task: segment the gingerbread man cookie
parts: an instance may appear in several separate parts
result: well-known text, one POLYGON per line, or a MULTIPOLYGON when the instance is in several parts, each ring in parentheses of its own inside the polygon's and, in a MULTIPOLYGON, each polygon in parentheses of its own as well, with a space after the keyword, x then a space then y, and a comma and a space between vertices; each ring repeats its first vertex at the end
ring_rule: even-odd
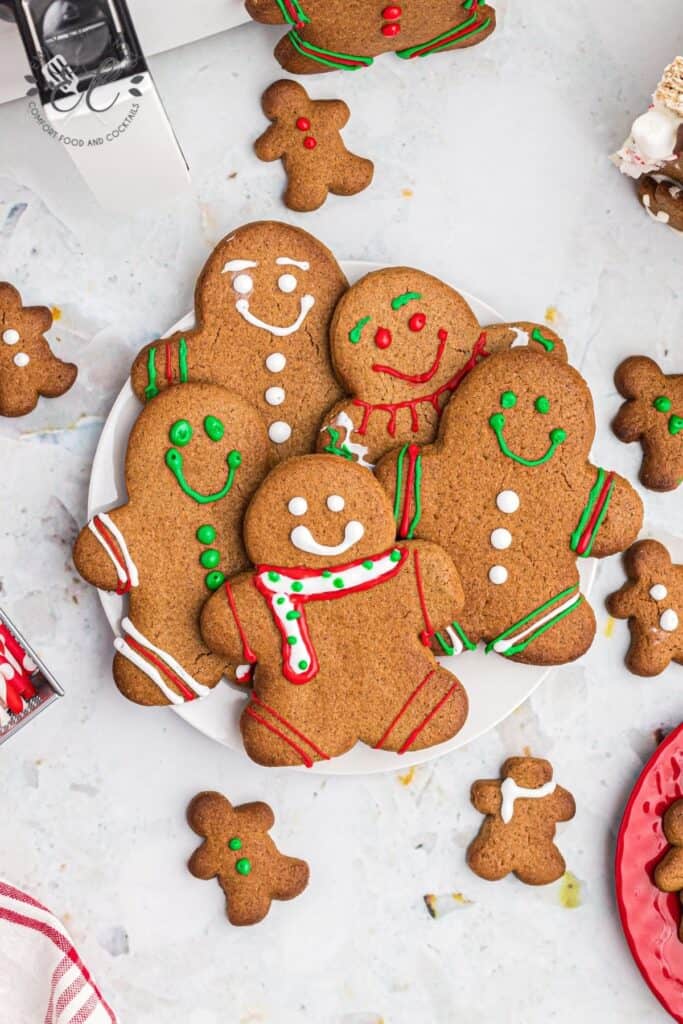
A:
POLYGON ((441 743, 459 732, 467 713, 467 696, 456 678, 439 665, 428 647, 436 629, 448 622, 461 603, 462 589, 454 565, 441 549, 432 543, 395 543, 395 529, 390 502, 373 476, 354 464, 326 455, 310 455, 287 461, 269 474, 248 508, 244 530, 245 547, 256 570, 231 580, 205 604, 201 621, 202 634, 208 646, 223 659, 250 664, 254 668, 252 698, 242 715, 241 728, 247 754, 263 765, 310 765, 348 751, 358 740, 376 748, 401 753, 441 743))
POLYGON ((246 505, 270 466, 271 454, 265 428, 255 410, 240 397, 216 385, 191 384, 168 389, 144 409, 132 431, 127 452, 125 473, 128 502, 96 517, 81 531, 74 548, 74 564, 85 580, 103 590, 129 595, 129 610, 122 622, 122 634, 115 639, 114 678, 122 694, 143 705, 180 704, 206 695, 227 669, 225 660, 210 653, 200 638, 198 620, 205 597, 221 586, 227 576, 248 565, 241 540, 241 525, 246 505))
POLYGON ((349 120, 350 110, 342 100, 315 101, 310 99, 304 88, 294 81, 281 80, 269 86, 262 99, 263 112, 273 123, 255 143, 255 154, 263 161, 282 160, 288 181, 284 202, 292 211, 307 212, 317 210, 326 200, 329 193, 340 196, 355 195, 370 186, 375 168, 371 161, 351 153, 346 149, 340 133, 349 120))
POLYGON ((78 370, 74 364, 62 362, 52 352, 44 335, 51 328, 53 320, 50 310, 45 307, 24 307, 18 290, 8 283, 0 283, 0 416, 17 417, 30 413, 36 406, 40 397, 55 398, 67 392, 76 380, 78 370))
POLYGON ((624 550, 635 540, 642 522, 642 502, 628 482, 612 471, 596 468, 588 459, 596 428, 591 394, 581 376, 565 362, 557 349, 551 355, 526 347, 494 354, 465 379, 445 410, 437 443, 423 449, 409 444, 381 460, 376 473, 394 502, 400 536, 440 542, 459 568, 465 589, 464 615, 436 640, 448 655, 475 648, 483 640, 487 651, 532 664, 559 664, 578 658, 591 645, 595 631, 594 612, 580 591, 577 558, 606 556, 624 550))
POLYGON ((410 60, 449 50, 475 45, 492 33, 495 27, 495 10, 482 0, 403 0, 400 5, 380 0, 351 4, 341 0, 246 0, 247 11, 254 20, 268 24, 287 24, 292 28, 276 47, 275 56, 284 69, 293 74, 311 74, 337 69, 352 70, 372 65, 377 55, 393 51, 399 58, 410 60))
POLYGON ((137 357, 132 370, 132 385, 140 400, 151 399, 170 384, 191 381, 217 383, 233 390, 255 406, 266 423, 270 440, 279 459, 313 450, 322 414, 341 395, 330 362, 327 337, 333 309, 348 284, 331 251, 306 232, 279 222, 259 222, 239 228, 220 243, 210 257, 198 281, 195 306, 197 327, 146 347, 137 357))
POLYGON ((330 344, 335 373, 350 397, 336 404, 324 417, 317 450, 346 457, 371 468, 381 457, 400 443, 429 443, 435 439, 441 414, 452 394, 480 361, 499 349, 518 346, 565 351, 561 340, 549 329, 526 323, 482 328, 464 298, 450 286, 422 271, 398 266, 369 273, 346 292, 336 307, 330 330, 330 344))
POLYGON ((672 660, 683 664, 683 565, 674 565, 666 548, 656 540, 646 540, 635 544, 625 555, 625 565, 629 580, 620 590, 608 597, 607 608, 614 618, 629 619, 631 642, 626 661, 631 672, 643 676, 654 676, 665 670, 672 660))
MULTIPOLYGON (((679 900, 683 900, 683 800, 679 799, 669 806, 663 816, 662 825, 664 834, 669 844, 669 848, 664 856, 655 867, 654 876, 654 881, 657 888, 666 893, 678 893, 679 900)), ((683 942, 683 914, 679 924, 679 938, 683 942)))
POLYGON ((627 400, 621 408, 613 424, 614 433, 625 443, 640 441, 644 456, 640 477, 644 486, 657 491, 668 491, 676 489, 683 479, 683 374, 666 375, 652 359, 641 355, 626 360, 616 369, 615 380, 618 390, 627 400))
POLYGON ((553 769, 548 761, 530 757, 512 757, 505 762, 501 771, 501 780, 481 780, 473 783, 470 798, 475 809, 486 816, 478 835, 469 848, 467 858, 470 868, 479 876, 490 881, 500 880, 512 871, 520 881, 530 885, 544 885, 557 881, 565 872, 565 862, 554 842, 557 823, 571 820, 575 814, 575 803, 572 795, 553 781, 553 769))
POLYGON ((204 880, 217 878, 226 897, 226 913, 231 924, 238 926, 254 925, 264 919, 269 911, 273 900, 292 900, 303 892, 309 881, 309 868, 305 861, 282 855, 268 833, 275 823, 273 811, 267 804, 259 802, 234 807, 224 796, 216 792, 203 792, 192 800, 187 812, 188 822, 193 831, 206 839, 190 858, 189 869, 194 877, 204 880))

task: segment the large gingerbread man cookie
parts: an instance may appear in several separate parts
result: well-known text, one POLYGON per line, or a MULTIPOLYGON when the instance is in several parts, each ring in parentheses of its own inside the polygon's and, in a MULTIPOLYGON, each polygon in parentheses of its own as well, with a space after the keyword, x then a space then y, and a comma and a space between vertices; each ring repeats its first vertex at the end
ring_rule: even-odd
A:
POLYGON ((358 466, 328 455, 311 455, 282 463, 268 476, 249 506, 244 527, 245 547, 256 570, 234 578, 209 599, 202 613, 202 634, 209 647, 225 660, 253 665, 253 696, 242 716, 241 727, 246 750, 252 758, 263 765, 310 765, 348 751, 359 740, 376 748, 402 753, 446 741, 461 728, 467 713, 467 696, 456 678, 438 664, 429 648, 435 630, 449 622, 463 597, 458 575, 447 554, 431 543, 395 543, 395 529, 390 502, 372 475, 358 466))
POLYGON ((329 324, 336 303, 348 284, 331 251, 306 232, 279 222, 259 222, 239 228, 220 243, 210 257, 197 283, 195 308, 197 327, 146 347, 137 357, 132 370, 132 385, 140 400, 151 399, 170 384, 194 381, 222 384, 255 405, 265 422, 278 459, 313 450, 322 414, 341 394, 331 367, 327 339, 329 324))
POLYGON ((206 597, 223 583, 226 577, 247 565, 241 538, 241 523, 246 505, 270 466, 271 452, 264 426, 255 410, 238 396, 216 385, 196 384, 170 388, 144 409, 132 431, 127 452, 125 474, 128 502, 106 513, 100 513, 81 531, 74 548, 75 567, 86 580, 101 589, 129 595, 129 610, 122 623, 122 634, 115 639, 114 678, 122 694, 143 705, 179 704, 205 695, 222 677, 227 662, 208 651, 199 634, 199 614, 206 597))
POLYGON ((476 368, 454 395, 443 417, 438 442, 422 450, 411 445, 389 455, 378 465, 378 476, 394 501, 400 535, 439 542, 452 557, 462 576, 466 596, 464 615, 437 639, 448 654, 474 648, 479 641, 486 642, 486 651, 534 664, 558 664, 577 658, 589 648, 595 632, 595 615, 580 591, 577 558, 609 556, 630 546, 642 523, 642 502, 627 480, 588 462, 596 427, 592 399, 584 379, 559 356, 523 348, 496 353, 476 368))
POLYGON ((434 441, 441 415, 452 394, 478 363, 497 350, 521 345, 564 353, 564 345, 552 331, 534 324, 498 325, 483 329, 465 299, 448 285, 423 271, 400 267, 383 269, 366 275, 346 292, 335 309, 330 332, 330 346, 335 373, 349 396, 326 413, 318 440, 318 450, 340 455, 370 467, 395 446, 408 442, 424 444, 434 441))
POLYGON ((309 74, 338 69, 352 70, 372 65, 375 56, 392 51, 404 61, 477 44, 493 32, 495 25, 495 10, 483 0, 403 0, 400 5, 382 0, 253 0, 246 0, 247 12, 257 21, 269 24, 289 24, 290 32, 277 45, 274 56, 289 73, 309 74))
POLYGON ((626 662, 631 671, 640 676, 654 676, 665 670, 672 660, 683 664, 683 565, 674 564, 665 546, 654 540, 644 540, 636 544, 626 553, 625 564, 629 580, 619 590, 608 597, 607 606, 611 615, 620 619, 629 619, 631 642, 626 662))
POLYGON ((651 358, 636 355, 624 361, 617 369, 615 379, 618 390, 627 400, 621 408, 613 424, 614 433, 625 443, 640 441, 644 455, 640 476, 643 485, 655 491, 668 491, 676 489, 683 480, 683 374, 666 375, 651 358))
POLYGON ((44 335, 51 328, 53 320, 50 310, 45 307, 24 307, 18 290, 8 283, 0 283, 0 416, 17 417, 30 413, 36 406, 40 397, 54 398, 60 396, 70 389, 76 379, 78 371, 74 364, 62 362, 52 352, 44 335))

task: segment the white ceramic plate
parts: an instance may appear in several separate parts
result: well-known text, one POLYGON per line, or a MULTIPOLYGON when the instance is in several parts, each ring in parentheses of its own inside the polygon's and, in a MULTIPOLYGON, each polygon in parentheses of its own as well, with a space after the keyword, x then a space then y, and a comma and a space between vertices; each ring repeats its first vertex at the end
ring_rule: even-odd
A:
MULTIPOLYGON (((468 692, 470 709, 467 722, 458 735, 448 742, 428 749, 399 755, 372 749, 360 744, 343 756, 328 762, 316 763, 311 771, 326 774, 362 774, 400 769, 423 763, 461 747, 496 726, 526 700, 547 677, 551 669, 508 662, 499 657, 486 656, 481 649, 458 657, 444 657, 439 660, 458 676, 468 692)), ((88 498, 88 517, 125 502, 124 460, 129 434, 141 408, 128 381, 120 392, 105 423, 94 459, 88 498)), ((243 750, 239 721, 245 698, 242 690, 226 685, 218 685, 207 698, 170 709, 208 737, 235 750, 243 750)), ((114 594, 99 592, 105 613, 113 630, 117 633, 125 610, 124 599, 114 594)), ((480 300, 463 292, 481 324, 502 323, 501 316, 480 300)), ((346 274, 352 283, 381 265, 349 260, 342 265, 346 274)), ((594 582, 596 562, 591 560, 581 564, 582 590, 588 595, 594 582)), ((194 323, 194 315, 190 314, 168 331, 169 336, 178 330, 190 329, 194 323)))

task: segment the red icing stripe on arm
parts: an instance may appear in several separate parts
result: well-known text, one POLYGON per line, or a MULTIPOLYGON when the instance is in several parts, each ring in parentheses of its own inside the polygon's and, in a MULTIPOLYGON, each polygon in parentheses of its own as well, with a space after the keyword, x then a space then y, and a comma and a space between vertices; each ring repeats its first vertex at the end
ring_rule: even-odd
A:
POLYGON ((250 646, 245 631, 238 614, 235 599, 229 582, 225 582, 225 591, 228 602, 240 639, 242 645, 244 660, 252 665, 257 663, 258 659, 255 653, 250 646))

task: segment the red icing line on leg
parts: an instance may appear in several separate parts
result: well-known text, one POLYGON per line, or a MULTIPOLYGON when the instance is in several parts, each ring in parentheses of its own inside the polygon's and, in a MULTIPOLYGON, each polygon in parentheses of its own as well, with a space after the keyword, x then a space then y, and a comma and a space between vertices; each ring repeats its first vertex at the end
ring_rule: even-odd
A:
POLYGON ((612 472, 607 475, 601 491, 599 499, 588 522, 577 547, 577 554, 582 556, 589 547, 593 531, 605 505, 611 487, 616 473, 612 472))
POLYGON ((330 760, 329 756, 311 740, 294 726, 274 709, 259 698, 255 692, 252 692, 252 700, 259 705, 260 708, 269 713, 277 720, 303 741, 316 753, 324 760, 330 760))
POLYGON ((197 695, 180 679, 176 675, 165 663, 152 652, 148 650, 131 637, 126 634, 125 641, 144 658, 150 662, 167 677, 168 680, 176 686, 185 700, 190 701, 195 700, 197 695))
POLYGON ((249 663, 253 665, 258 660, 256 655, 249 645, 245 630, 238 615, 233 593, 228 581, 225 585, 225 592, 242 645, 244 658, 249 663))
POLYGON ((247 707, 244 712, 251 717, 285 742, 299 755, 304 765, 308 768, 312 767, 314 762, 306 752, 289 738, 286 734, 276 727, 268 722, 261 716, 254 711, 252 707, 247 707))
POLYGON ((458 682, 456 681, 444 696, 426 717, 420 725, 414 729, 398 752, 400 755, 406 752, 424 729, 436 715, 458 687, 458 682))
POLYGON ((428 646, 435 633, 426 605, 423 582, 420 568, 419 553, 418 549, 413 551, 414 557, 416 581, 417 587, 425 628, 420 635, 420 639, 424 646, 428 646))
POLYGON ((403 515, 399 529, 399 536, 405 537, 409 529, 409 525, 410 505, 415 476, 415 468, 419 451, 419 447, 413 444, 409 446, 408 451, 409 463, 408 472, 406 477, 404 507, 403 515))
POLYGON ((393 730, 420 692, 427 684, 435 674, 435 670, 431 670, 411 694, 382 737, 376 745, 374 749, 381 749, 393 730))

